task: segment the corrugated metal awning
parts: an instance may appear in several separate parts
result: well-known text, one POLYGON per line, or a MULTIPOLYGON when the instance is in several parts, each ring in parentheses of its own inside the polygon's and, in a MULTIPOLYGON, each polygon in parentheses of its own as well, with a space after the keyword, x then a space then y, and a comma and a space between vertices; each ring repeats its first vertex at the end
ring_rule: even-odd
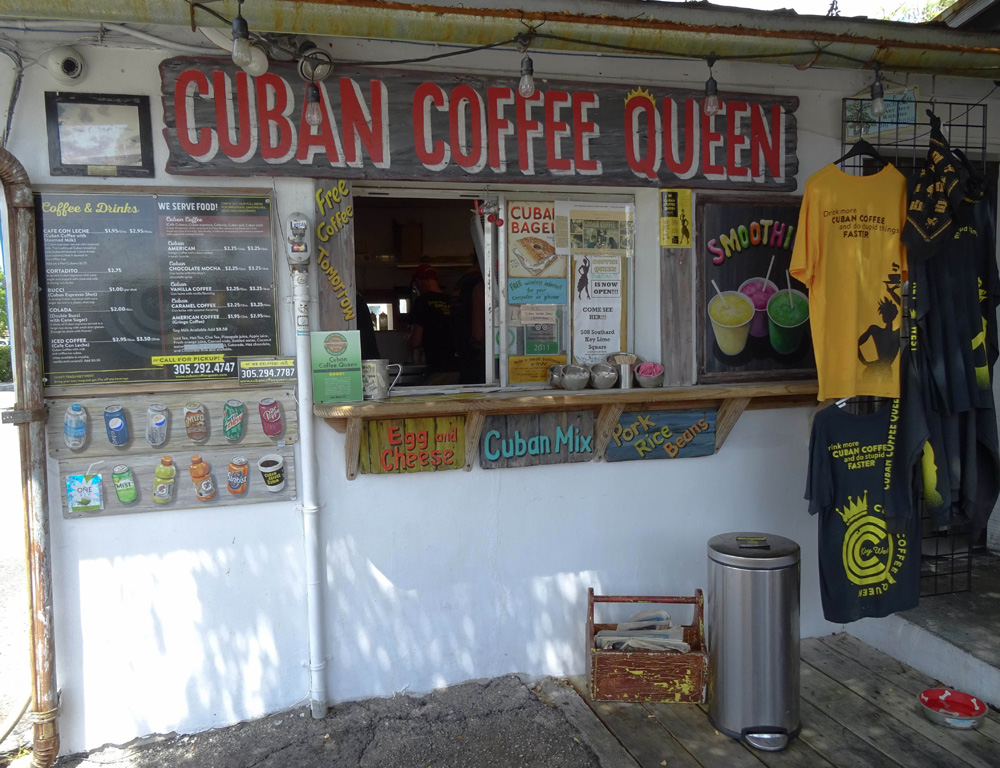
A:
MULTIPOLYGON (((322 36, 381 39, 478 47, 503 41, 534 28, 533 49, 601 53, 613 52, 619 46, 646 52, 650 55, 703 58, 713 52, 721 59, 744 59, 804 67, 869 68, 878 63, 886 71, 992 78, 1000 77, 1000 43, 996 35, 953 30, 942 24, 911 24, 842 17, 801 16, 791 11, 766 12, 717 6, 707 2, 672 3, 643 0, 576 0, 569 11, 562 0, 534 0, 523 8, 503 7, 485 0, 441 0, 434 4, 381 0, 246 0, 242 11, 253 31, 322 36)), ((190 26, 220 26, 224 24, 195 3, 184 0, 0 0, 0 17, 24 19, 75 20, 190 26)), ((229 19, 237 13, 235 0, 208 0, 204 5, 229 19)))

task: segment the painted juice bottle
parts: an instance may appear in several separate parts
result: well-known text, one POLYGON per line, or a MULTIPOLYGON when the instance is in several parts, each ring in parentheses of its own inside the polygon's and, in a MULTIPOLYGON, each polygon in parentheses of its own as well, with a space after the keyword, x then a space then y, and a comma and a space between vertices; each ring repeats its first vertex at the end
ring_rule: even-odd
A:
POLYGON ((210 468, 208 463, 202 460, 201 455, 193 455, 191 458, 191 464, 189 468, 190 474, 195 487, 196 498, 200 501, 207 502, 216 497, 216 489, 214 480, 210 473, 210 468))
POLYGON ((176 468, 173 464, 173 459, 169 456, 163 456, 154 473, 154 489, 152 495, 153 501, 159 503, 164 504, 168 503, 172 500, 174 492, 176 472, 176 468))

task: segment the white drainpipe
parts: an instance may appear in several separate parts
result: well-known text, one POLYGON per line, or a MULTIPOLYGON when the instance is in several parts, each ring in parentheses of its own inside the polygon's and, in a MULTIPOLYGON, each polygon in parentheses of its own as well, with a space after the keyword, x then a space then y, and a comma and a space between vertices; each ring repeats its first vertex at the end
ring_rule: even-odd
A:
POLYGON ((305 554, 311 712, 314 719, 323 719, 327 712, 325 633, 323 623, 323 547, 319 527, 319 513, 315 451, 309 309, 310 305, 308 259, 303 263, 292 263, 291 268, 296 338, 296 365, 298 389, 298 419, 300 439, 300 462, 299 469, 301 480, 304 548, 305 554))

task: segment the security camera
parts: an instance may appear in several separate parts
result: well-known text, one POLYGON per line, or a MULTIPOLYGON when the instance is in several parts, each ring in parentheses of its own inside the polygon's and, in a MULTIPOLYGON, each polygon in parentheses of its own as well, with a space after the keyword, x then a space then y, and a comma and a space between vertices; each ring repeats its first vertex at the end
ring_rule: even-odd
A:
POLYGON ((55 80, 63 84, 74 85, 82 83, 86 75, 86 62, 80 53, 75 49, 69 46, 60 46, 49 51, 45 58, 45 66, 55 80))

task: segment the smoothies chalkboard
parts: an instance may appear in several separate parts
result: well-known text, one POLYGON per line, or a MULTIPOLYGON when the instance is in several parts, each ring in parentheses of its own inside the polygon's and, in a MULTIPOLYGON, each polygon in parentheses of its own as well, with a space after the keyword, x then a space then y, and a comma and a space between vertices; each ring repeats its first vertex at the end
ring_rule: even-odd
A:
POLYGON ((773 195, 762 199, 719 195, 699 196, 696 213, 698 282, 698 382, 728 382, 807 378, 816 376, 809 321, 807 290, 799 281, 786 279, 797 231, 800 198, 773 195))
POLYGON ((123 194, 101 192, 43 192, 36 197, 46 385, 52 386, 159 381, 189 381, 237 378, 237 357, 277 354, 277 338, 271 204, 269 195, 123 194))

